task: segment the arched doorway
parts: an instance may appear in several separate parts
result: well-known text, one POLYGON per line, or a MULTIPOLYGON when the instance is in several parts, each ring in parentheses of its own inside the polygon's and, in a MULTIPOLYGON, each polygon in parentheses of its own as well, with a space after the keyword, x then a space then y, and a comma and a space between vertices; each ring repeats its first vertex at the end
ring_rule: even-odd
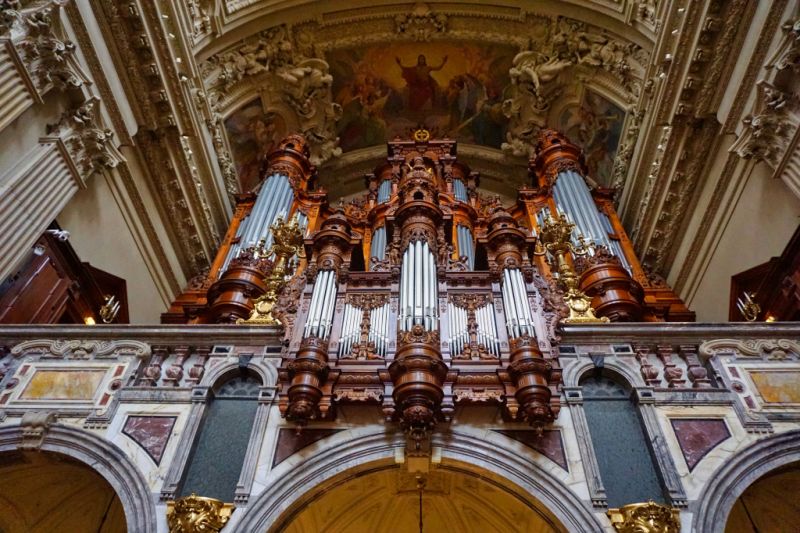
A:
MULTIPOLYGON (((443 528, 426 525, 423 531, 538 531, 601 532, 603 528, 590 506, 553 473, 503 443, 503 438, 491 439, 481 436, 451 432, 435 436, 433 445, 440 450, 441 463, 431 469, 430 491, 423 499, 423 520, 444 520, 453 515, 446 514, 435 517, 427 512, 435 507, 430 503, 437 499, 437 507, 450 507, 450 495, 457 493, 459 505, 479 509, 481 524, 491 524, 480 529, 471 527, 456 530, 454 522, 443 528), (516 527, 506 528, 508 517, 497 517, 504 512, 521 513, 516 527), (490 497, 500 503, 504 511, 492 511, 490 497), (436 486, 450 487, 449 492, 440 489, 433 493, 436 486), (531 521, 531 528, 527 529, 526 519, 531 521), (440 481, 434 478, 442 473, 440 481)), ((285 461, 274 470, 265 484, 268 488, 251 501, 235 525, 237 531, 267 532, 341 530, 333 527, 327 529, 305 524, 302 517, 296 526, 292 524, 316 501, 326 500, 328 493, 333 492, 332 499, 347 498, 348 492, 363 494, 380 491, 391 501, 407 500, 393 510, 390 506, 379 509, 363 508, 365 513, 384 513, 390 527, 385 530, 345 525, 344 531, 401 531, 392 520, 399 520, 399 514, 415 509, 411 522, 417 527, 408 531, 418 531, 418 498, 413 478, 407 481, 397 480, 404 468, 395 463, 396 453, 405 445, 401 435, 365 434, 354 431, 344 431, 328 439, 300 461, 285 461)))
POLYGON ((534 500, 509 489, 499 482, 488 472, 481 473, 463 469, 444 466, 431 471, 426 477, 420 509, 420 494, 415 476, 398 467, 392 467, 355 474, 327 488, 277 526, 275 530, 290 533, 309 533, 321 531, 335 531, 339 533, 360 533, 366 531, 378 533, 417 533, 420 529, 420 516, 423 531, 457 531, 467 533, 494 531, 534 533, 550 533, 564 530, 563 526, 534 500))
POLYGON ((771 472, 760 478, 747 488, 735 502, 729 515, 725 530, 726 533, 764 533, 774 531, 782 531, 791 524, 795 527, 800 523, 800 501, 796 497, 800 492, 800 463, 795 463, 771 472))
POLYGON ((41 533, 57 531, 110 533, 126 532, 127 528, 124 511, 119 497, 109 483, 98 473, 83 463, 64 455, 48 452, 19 450, 0 453, 0 531, 11 533, 41 533))
MULTIPOLYGON (((127 455, 117 446, 88 431, 61 424, 54 424, 45 431, 40 442, 26 441, 22 426, 7 426, 0 429, 0 468, 6 465, 8 458, 12 458, 15 454, 32 452, 71 459, 100 476, 113 490, 121 502, 128 531, 139 533, 157 532, 155 502, 144 477, 127 455)), ((46 531, 74 531, 69 529, 50 529, 46 531)))
MULTIPOLYGON (((693 521, 693 530, 711 533, 722 533, 726 531, 772 531, 762 517, 760 502, 772 492, 778 490, 779 497, 770 500, 774 504, 781 500, 787 499, 788 507, 782 509, 781 513, 797 513, 796 498, 788 498, 797 493, 797 489, 792 489, 787 483, 795 483, 798 478, 797 470, 800 465, 800 430, 792 430, 761 439, 730 457, 713 473, 706 483, 706 487, 698 499, 697 508, 693 521), (757 519, 753 513, 759 514, 757 519), (765 525, 763 530, 759 524, 765 525)), ((782 521, 779 532, 784 525, 798 523, 796 518, 793 522, 782 521)), ((767 513, 772 513, 774 508, 772 504, 767 513)))

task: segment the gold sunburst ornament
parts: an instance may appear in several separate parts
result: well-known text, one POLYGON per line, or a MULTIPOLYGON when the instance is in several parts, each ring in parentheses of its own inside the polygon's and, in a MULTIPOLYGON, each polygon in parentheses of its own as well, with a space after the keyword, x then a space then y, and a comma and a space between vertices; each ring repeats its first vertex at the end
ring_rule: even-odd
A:
POLYGON ((416 142, 425 142, 429 141, 430 137, 430 133, 427 129, 421 128, 414 131, 413 137, 416 142))

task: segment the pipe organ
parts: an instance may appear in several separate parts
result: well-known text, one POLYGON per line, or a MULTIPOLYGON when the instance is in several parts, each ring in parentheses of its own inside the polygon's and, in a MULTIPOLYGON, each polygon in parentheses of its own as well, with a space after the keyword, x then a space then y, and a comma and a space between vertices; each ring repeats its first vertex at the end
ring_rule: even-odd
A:
MULTIPOLYGON (((525 421, 540 429, 558 416, 561 373, 553 347, 559 321, 569 321, 581 301, 604 320, 685 320, 693 317, 667 285, 646 275, 613 208, 613 192, 597 188, 586 173, 580 150, 559 133, 543 129, 529 166, 531 185, 520 188, 517 200, 479 195, 480 176, 458 160, 455 141, 430 139, 429 133, 419 129, 412 139, 389 142, 387 159, 365 178, 365 194, 333 207, 319 181, 302 137, 290 136, 265 158, 260 189, 239 196, 231 224, 213 266, 194 280, 164 316, 164 322, 227 322, 247 318, 260 294, 271 294, 272 315, 281 320, 285 337, 279 404, 284 417, 300 424, 335 417, 337 404, 374 403, 386 419, 401 424, 415 449, 423 448, 436 425, 449 422, 457 405, 497 404, 508 421, 525 421), (295 219, 303 232, 303 251, 275 278, 272 250, 280 249, 280 229, 287 219, 295 219)), ((589 312, 580 320, 595 320, 589 312)))

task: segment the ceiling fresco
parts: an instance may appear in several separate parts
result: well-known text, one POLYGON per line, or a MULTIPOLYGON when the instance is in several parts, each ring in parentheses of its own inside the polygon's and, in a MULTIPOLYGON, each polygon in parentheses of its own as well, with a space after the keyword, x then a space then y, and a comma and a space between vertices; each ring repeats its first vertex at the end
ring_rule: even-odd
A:
POLYGON ((244 105, 225 120, 225 128, 227 132, 238 177, 241 191, 250 191, 258 184, 260 163, 263 157, 277 147, 278 142, 288 133, 284 119, 278 114, 271 112, 265 112, 260 99, 256 99, 244 105))
POLYGON ((461 42, 439 43, 400 43, 331 51, 326 55, 333 77, 333 99, 344 111, 337 124, 340 147, 345 151, 381 144, 398 136, 406 136, 420 125, 431 131, 434 136, 454 138, 461 142, 499 148, 504 140, 508 121, 501 108, 505 93, 510 82, 508 73, 516 51, 513 47, 461 42))
POLYGON ((579 106, 569 106, 562 111, 555 126, 583 149, 589 176, 602 186, 613 187, 613 167, 623 128, 625 117, 625 111, 606 98, 594 92, 585 90, 579 106))

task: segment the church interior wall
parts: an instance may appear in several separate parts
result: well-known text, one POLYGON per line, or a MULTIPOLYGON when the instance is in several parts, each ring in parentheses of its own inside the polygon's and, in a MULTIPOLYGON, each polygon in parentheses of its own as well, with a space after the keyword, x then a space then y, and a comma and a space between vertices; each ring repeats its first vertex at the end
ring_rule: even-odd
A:
POLYGON ((59 225, 70 233, 70 242, 83 260, 98 268, 111 272, 127 280, 129 309, 131 322, 140 324, 157 323, 161 312, 170 301, 160 294, 149 267, 144 258, 139 244, 133 237, 118 197, 112 190, 108 182, 112 178, 102 175, 94 177, 86 189, 77 192, 57 218, 59 225), (98 228, 103 228, 103 232, 97 232, 98 228))
POLYGON ((714 243, 709 262, 698 281, 697 289, 688 300, 689 305, 697 313, 698 321, 709 322, 727 321, 731 286, 731 276, 753 267, 781 254, 788 241, 797 228, 800 215, 800 199, 791 193, 783 182, 772 177, 771 172, 764 164, 753 166, 740 193, 728 212, 729 218, 721 229, 719 240, 714 243))

